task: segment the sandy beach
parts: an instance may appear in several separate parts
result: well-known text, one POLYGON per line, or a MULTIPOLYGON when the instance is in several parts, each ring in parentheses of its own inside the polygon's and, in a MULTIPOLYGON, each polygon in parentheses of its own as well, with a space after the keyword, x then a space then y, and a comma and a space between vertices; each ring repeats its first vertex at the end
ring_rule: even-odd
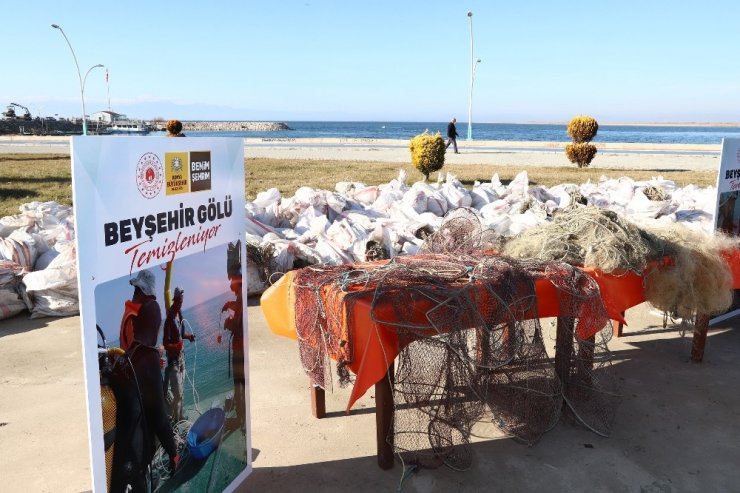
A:
MULTIPOLYGON (((245 157, 252 158, 376 161, 389 162, 410 162, 408 140, 334 138, 299 139, 283 138, 267 139, 245 138, 245 157)), ((718 170, 721 145, 695 144, 651 144, 597 143, 598 152, 590 168, 619 169, 693 170, 718 170)), ((488 141, 467 141, 460 139, 458 143, 461 154, 448 152, 445 159, 447 164, 491 164, 522 167, 575 167, 566 158, 564 152, 566 142, 488 141)), ((0 136, 0 153, 69 153, 69 137, 0 136)))

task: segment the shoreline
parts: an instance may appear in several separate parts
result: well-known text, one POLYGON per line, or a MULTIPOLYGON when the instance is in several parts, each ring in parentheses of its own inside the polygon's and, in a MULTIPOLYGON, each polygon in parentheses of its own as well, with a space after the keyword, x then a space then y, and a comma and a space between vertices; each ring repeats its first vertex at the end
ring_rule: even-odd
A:
MULTIPOLYGON (((285 137, 266 138, 254 137, 237 137, 243 139, 246 147, 254 146, 271 147, 283 147, 287 145, 302 146, 342 146, 356 144, 361 144, 370 147, 399 147, 408 148, 409 139, 384 139, 378 138, 324 137, 305 138, 285 137)), ((719 152, 722 144, 674 144, 652 143, 595 142, 594 145, 600 150, 620 151, 618 150, 719 152)), ((564 149, 571 141, 520 141, 498 140, 477 140, 469 141, 458 138, 458 147, 463 148, 530 149, 564 149)), ((1 135, 0 140, 0 147, 17 146, 19 150, 23 148, 36 145, 62 147, 68 146, 71 136, 53 136, 1 135)), ((13 152, 2 149, 0 153, 13 152)))

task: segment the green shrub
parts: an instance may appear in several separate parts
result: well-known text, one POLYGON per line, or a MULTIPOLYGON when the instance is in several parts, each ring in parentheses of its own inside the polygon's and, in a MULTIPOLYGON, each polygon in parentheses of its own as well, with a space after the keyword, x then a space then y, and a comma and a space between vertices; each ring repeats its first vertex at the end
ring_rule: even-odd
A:
POLYGON ((445 144, 443 139, 439 133, 432 135, 425 130, 423 133, 416 136, 411 139, 409 146, 411 153, 412 164, 425 176, 425 180, 428 180, 429 174, 439 170, 443 167, 445 154, 445 144))
POLYGON ((596 135, 598 131, 598 124, 596 120, 589 116, 577 116, 570 120, 567 127, 567 134, 573 139, 574 143, 586 143, 591 141, 596 135))
POLYGON ((575 143, 571 144, 567 144, 565 149, 566 155, 571 162, 577 164, 579 168, 588 167, 590 163, 593 159, 597 152, 597 148, 593 144, 587 143, 575 143))

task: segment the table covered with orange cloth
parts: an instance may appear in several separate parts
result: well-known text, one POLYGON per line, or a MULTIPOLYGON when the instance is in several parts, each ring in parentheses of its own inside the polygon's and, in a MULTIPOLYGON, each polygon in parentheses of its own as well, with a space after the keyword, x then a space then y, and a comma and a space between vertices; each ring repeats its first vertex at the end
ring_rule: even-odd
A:
MULTIPOLYGON (((347 407, 347 413, 359 398, 372 386, 383 378, 401 349, 397 332, 393 327, 378 321, 391 319, 393 308, 390 304, 379 304, 374 307, 375 312, 371 313, 373 291, 369 290, 358 297, 349 310, 345 305, 340 316, 342 330, 351 331, 352 357, 346 365, 356 376, 347 407)), ((629 272, 618 275, 605 273, 586 268, 580 270, 596 281, 608 318, 624 324, 624 311, 645 301, 642 276, 629 272)), ((295 270, 288 273, 265 291, 261 298, 261 306, 268 325, 275 334, 297 339, 296 314, 296 296, 293 284, 295 270)), ((523 316, 531 318, 559 317, 560 313, 559 293, 557 288, 545 278, 535 280, 536 308, 523 316)), ((602 328, 582 326, 577 327, 578 337, 584 339, 591 337, 602 328)), ((415 309, 421 319, 433 305, 421 303, 415 309)), ((354 266, 359 269, 385 264, 386 262, 375 262, 354 266)), ((342 306, 343 294, 334 292, 336 306, 342 306)))

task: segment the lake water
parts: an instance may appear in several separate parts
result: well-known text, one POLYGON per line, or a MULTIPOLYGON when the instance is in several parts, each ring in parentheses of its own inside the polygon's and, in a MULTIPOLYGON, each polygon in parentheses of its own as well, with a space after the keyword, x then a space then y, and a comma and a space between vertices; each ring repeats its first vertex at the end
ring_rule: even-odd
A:
MULTIPOLYGON (((219 136, 277 139, 333 138, 360 139, 400 139, 407 140, 427 129, 431 133, 439 132, 445 137, 447 122, 286 122, 292 130, 261 132, 186 132, 187 136, 195 137, 202 136, 206 137, 219 136)), ((594 142, 682 144, 720 144, 723 138, 740 138, 740 127, 695 126, 617 125, 601 125, 594 142)), ((534 142, 549 141, 561 142, 570 141, 565 124, 518 124, 496 123, 473 123, 472 134, 474 140, 526 141, 534 142)), ((467 138, 467 123, 458 122, 457 128, 461 139, 467 138)), ((154 132, 149 135, 162 135, 162 132, 154 132)))

